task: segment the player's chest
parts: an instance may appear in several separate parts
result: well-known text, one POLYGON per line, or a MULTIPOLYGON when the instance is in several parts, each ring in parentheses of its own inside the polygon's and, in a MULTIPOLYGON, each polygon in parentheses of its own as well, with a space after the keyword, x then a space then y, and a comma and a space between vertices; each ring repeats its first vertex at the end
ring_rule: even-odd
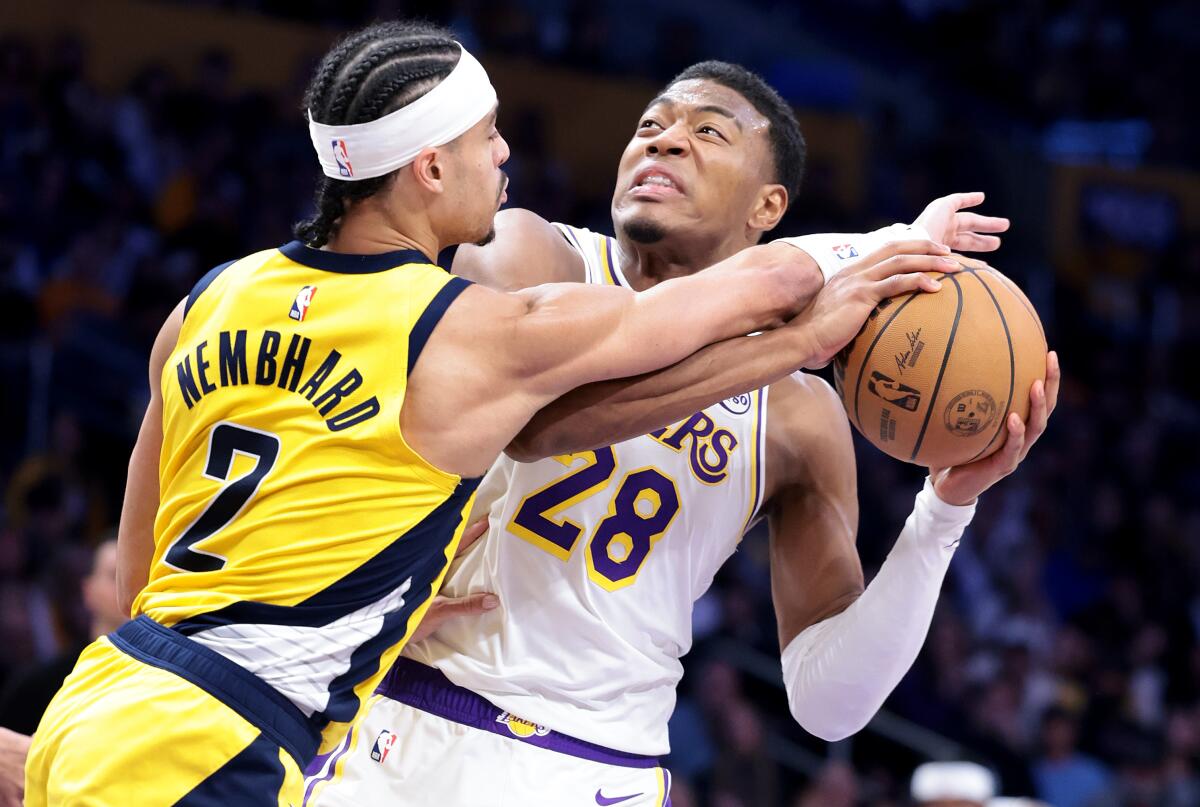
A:
POLYGON ((612 446, 517 466, 511 479, 504 514, 505 540, 519 540, 562 562, 604 590, 613 591, 633 585, 651 564, 678 569, 703 564, 705 558, 725 557, 733 551, 760 499, 762 454, 762 394, 757 392, 706 409, 654 433, 612 446))

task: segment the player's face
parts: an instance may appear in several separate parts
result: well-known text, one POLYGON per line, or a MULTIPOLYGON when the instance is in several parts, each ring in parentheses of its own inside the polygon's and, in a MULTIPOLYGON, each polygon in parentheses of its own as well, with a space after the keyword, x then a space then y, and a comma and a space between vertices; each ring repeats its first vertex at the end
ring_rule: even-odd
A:
POLYGON ((83 582, 83 593, 86 606, 92 614, 107 623, 119 624, 128 618, 128 614, 120 610, 117 583, 117 541, 107 541, 96 550, 91 573, 83 582))
POLYGON ((455 243, 486 243, 494 237, 494 218, 498 209, 507 199, 506 190, 508 179, 500 167, 508 160, 510 149, 496 127, 496 112, 494 111, 454 142, 451 159, 455 176, 451 196, 456 218, 464 229, 455 239, 455 243))
POLYGON ((668 236, 693 235, 743 228, 763 188, 770 183, 771 158, 767 120, 739 93, 710 80, 685 80, 672 85, 646 108, 621 159, 611 210, 616 228, 636 242, 652 243, 668 236))

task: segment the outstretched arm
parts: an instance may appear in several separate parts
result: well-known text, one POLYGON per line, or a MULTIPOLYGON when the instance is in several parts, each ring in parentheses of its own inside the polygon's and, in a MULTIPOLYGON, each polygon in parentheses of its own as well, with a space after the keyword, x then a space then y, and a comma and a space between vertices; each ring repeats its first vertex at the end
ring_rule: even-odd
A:
MULTIPOLYGON (((787 326, 759 335, 737 337, 706 347, 669 368, 630 379, 596 383, 572 391, 540 410, 506 449, 511 457, 522 461, 595 448, 646 433, 683 418, 722 399, 771 383, 801 367, 820 367, 856 334, 879 301, 906 290, 936 291, 938 284, 920 271, 957 271, 958 263, 942 256, 945 251, 928 241, 893 242, 842 271, 818 292, 810 306, 787 326)), ((806 261, 812 260, 800 250, 792 250, 806 261)))

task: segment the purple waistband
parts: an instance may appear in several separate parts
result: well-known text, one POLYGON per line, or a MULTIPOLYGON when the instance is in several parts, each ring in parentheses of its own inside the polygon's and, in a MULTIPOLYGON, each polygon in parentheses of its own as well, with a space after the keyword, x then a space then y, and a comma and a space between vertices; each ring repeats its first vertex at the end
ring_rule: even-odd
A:
POLYGON ((659 768, 658 758, 613 750, 554 731, 498 708, 480 695, 452 683, 437 669, 406 658, 400 658, 384 678, 376 692, 393 700, 451 721, 549 750, 609 765, 634 768, 659 768))

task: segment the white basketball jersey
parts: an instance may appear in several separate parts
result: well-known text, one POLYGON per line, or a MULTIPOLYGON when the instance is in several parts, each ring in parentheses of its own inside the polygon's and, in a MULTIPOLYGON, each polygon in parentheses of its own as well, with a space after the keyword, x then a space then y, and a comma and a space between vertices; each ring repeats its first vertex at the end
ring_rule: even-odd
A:
MULTIPOLYGON (((482 616, 448 620, 431 638, 408 646, 406 655, 440 669, 452 682, 481 694, 502 709, 546 727, 617 750, 654 756, 668 752, 667 727, 682 669, 679 659, 690 649, 692 604, 708 589, 717 570, 734 551, 764 495, 766 388, 715 405, 663 430, 609 447, 525 464, 501 458, 480 486, 480 499, 500 488, 490 511, 490 531, 448 574, 442 592, 453 597, 490 590, 500 597, 500 608, 482 616)), ((586 261, 588 282, 628 285, 619 268, 614 240, 587 230, 558 225, 586 261)))

